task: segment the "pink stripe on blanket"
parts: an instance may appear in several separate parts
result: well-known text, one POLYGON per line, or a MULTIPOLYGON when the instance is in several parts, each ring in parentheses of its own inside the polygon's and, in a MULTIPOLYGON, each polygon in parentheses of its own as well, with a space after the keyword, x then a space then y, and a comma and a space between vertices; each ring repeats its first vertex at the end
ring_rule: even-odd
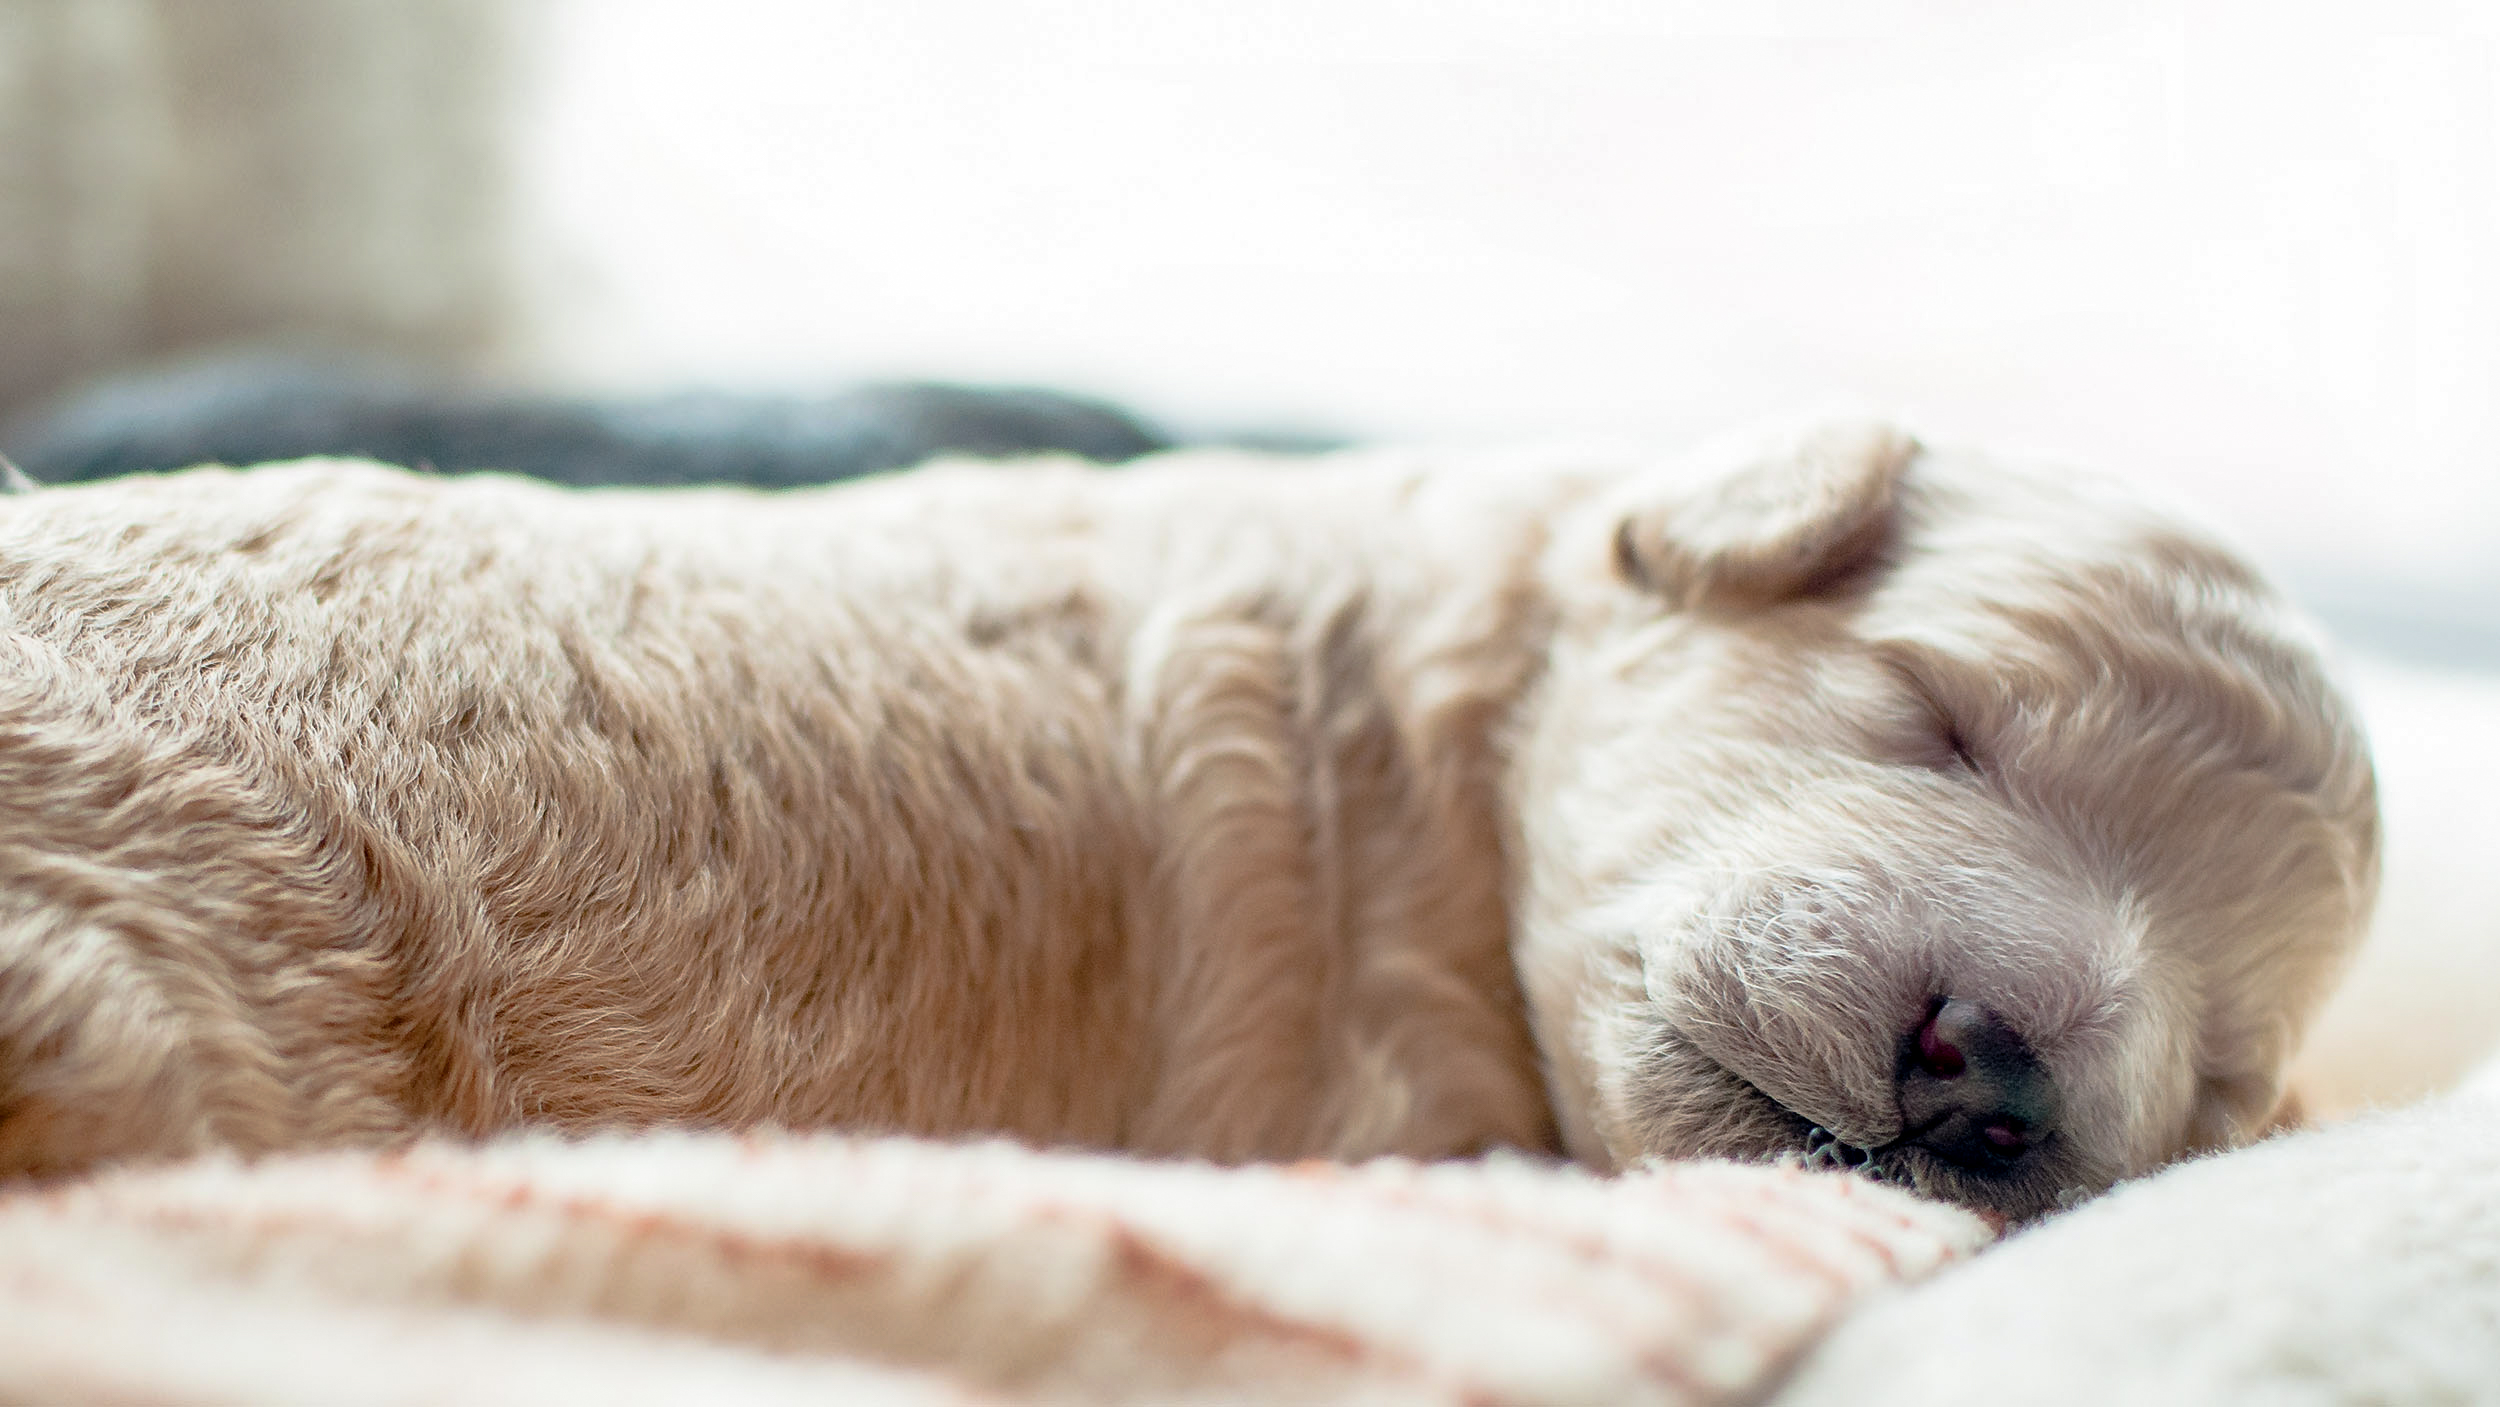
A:
POLYGON ((765 1382, 855 1402, 1036 1401, 1726 1402, 1754 1396, 1867 1291, 1926 1275, 1993 1237, 1977 1218, 1873 1185, 1788 1170, 1686 1164, 1608 1179, 1520 1162, 1242 1170, 892 1139, 655 1135, 275 1159, 248 1167, 214 1161, 102 1176, 59 1192, 0 1195, 0 1399, 110 1400, 106 1382, 167 1402, 233 1400, 236 1382, 269 1386, 243 1395, 344 1404, 443 1400, 393 1384, 494 1383, 502 1371, 556 1372, 582 1395, 657 1401, 658 1384, 710 1381, 763 1401, 765 1382), (387 1322, 389 1353, 419 1353, 397 1376, 327 1372, 296 1350, 326 1334, 344 1343, 387 1322), (186 1311, 239 1325, 208 1348, 154 1356, 116 1327, 186 1311), (84 1317, 16 1313, 67 1294, 71 1278, 84 1317), (92 1270, 62 1267, 75 1246, 100 1247, 92 1270))

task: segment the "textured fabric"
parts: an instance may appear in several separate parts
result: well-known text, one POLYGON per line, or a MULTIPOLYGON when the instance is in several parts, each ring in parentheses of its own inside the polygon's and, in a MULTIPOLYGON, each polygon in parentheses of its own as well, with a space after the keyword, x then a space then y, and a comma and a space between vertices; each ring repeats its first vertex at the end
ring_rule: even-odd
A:
POLYGON ((1850 1178, 1762 1167, 1688 1163, 1611 1180, 1516 1161, 1238 1169, 894 1140, 648 1136, 187 1165, 114 1175, 0 1198, 0 1398, 54 1402, 995 1401, 1721 1402, 1752 1397, 1862 1293, 1931 1272, 1992 1238, 1978 1217, 1850 1178))
POLYGON ((2463 1092, 2176 1166, 2023 1233, 1965 1268, 1867 1308, 1829 1337, 1776 1400, 1785 1407, 1977 1407, 1981 1404, 2263 1404, 2267 1407, 2500 1402, 2500 1064, 2463 1092))

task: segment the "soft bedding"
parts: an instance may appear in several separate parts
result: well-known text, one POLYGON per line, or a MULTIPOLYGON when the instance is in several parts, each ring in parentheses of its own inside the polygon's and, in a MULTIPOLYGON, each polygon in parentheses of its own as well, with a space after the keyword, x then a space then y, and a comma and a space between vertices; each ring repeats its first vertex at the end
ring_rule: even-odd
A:
POLYGON ((2451 1404, 2500 1402, 2500 1064, 2489 1065, 2455 1094, 2176 1166, 2015 1236, 1966 1267, 1865 1309, 1827 1338, 1776 1400, 1780 1407, 1973 1407, 2011 1400, 2034 1404, 2451 1404))
POLYGON ((1681 1164, 1610 1179, 1522 1160, 1237 1169, 894 1139, 657 1135, 566 1142, 543 1139, 132 1170, 0 1197, 0 1401, 177 1403, 1233 1401, 1711 1403, 1757 1399, 1806 1346, 1872 1290, 1918 1280, 1994 1239, 1982 1218, 1847 1176, 1759 1166, 1681 1164))
POLYGON ((1989 1221, 1849 1176, 1756 1165, 1679 1163, 1609 1178, 1521 1160, 1229 1168, 894 1139, 660 1134, 178 1164, 0 1193, 0 1401, 57 1403, 1026 1402, 1910 1403, 2500 1402, 2500 1066, 2458 1095, 2184 1164, 1996 1242, 1989 1221))

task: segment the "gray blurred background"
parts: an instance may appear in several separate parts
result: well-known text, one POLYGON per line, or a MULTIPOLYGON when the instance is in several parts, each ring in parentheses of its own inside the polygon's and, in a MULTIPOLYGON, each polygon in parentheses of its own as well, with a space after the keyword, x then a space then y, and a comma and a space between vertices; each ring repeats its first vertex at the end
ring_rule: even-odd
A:
POLYGON ((517 296, 512 192, 513 108, 524 74, 526 10, 491 0, 0 0, 0 412, 139 358, 273 337, 398 353, 429 362, 476 366, 507 342, 517 296))
POLYGON ((1935 434, 2055 453, 2137 477, 2189 501, 2269 563, 2339 636, 2379 745, 2390 823, 2389 893, 2376 946, 2313 1044, 2305 1077, 2327 1109, 2427 1089, 2500 1036, 2500 253, 2500 13, 2480 3, 1959 3, 1955 1, 1281 0, 1241 7, 1073 0, 0 0, 0 423, 34 414, 91 376, 237 348, 388 361, 470 386, 603 395, 707 387, 792 395, 867 378, 927 377, 1071 386, 1182 427, 1274 426, 1371 439, 1691 434, 1841 396, 1898 408, 1935 434))

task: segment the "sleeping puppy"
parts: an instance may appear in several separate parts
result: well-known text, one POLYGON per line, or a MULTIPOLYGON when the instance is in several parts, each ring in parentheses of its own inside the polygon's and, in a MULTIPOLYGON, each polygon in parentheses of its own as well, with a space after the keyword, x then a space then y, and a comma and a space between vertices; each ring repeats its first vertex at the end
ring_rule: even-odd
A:
POLYGON ((0 1170, 62 1172, 113 1157, 663 1122, 973 1133, 1229 1160, 1557 1148, 1601 1167, 1649 1156, 1809 1157, 2019 1216, 2262 1126, 2296 1035, 2358 931, 2374 879, 2375 817, 2364 747, 2307 643, 2238 561, 2118 495, 1918 446, 1885 426, 1837 423, 1715 458, 1179 455, 1129 470, 949 465, 823 491, 572 493, 505 479, 437 480, 336 461, 33 491, 0 505, 0 1170))

